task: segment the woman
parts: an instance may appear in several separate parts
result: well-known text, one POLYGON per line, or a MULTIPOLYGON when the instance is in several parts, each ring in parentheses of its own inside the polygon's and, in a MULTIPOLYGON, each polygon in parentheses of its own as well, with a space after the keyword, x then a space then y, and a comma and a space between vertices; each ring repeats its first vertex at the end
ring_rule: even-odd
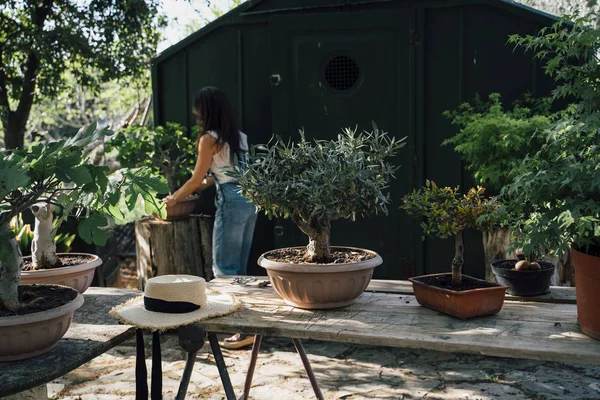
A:
MULTIPOLYGON (((232 105, 222 90, 212 87, 205 87, 198 92, 194 100, 194 114, 201 130, 197 142, 197 161, 191 178, 178 190, 164 199, 167 206, 171 206, 195 192, 201 191, 215 183, 217 190, 215 222, 213 232, 213 270, 215 277, 230 275, 247 275, 247 266, 257 215, 253 206, 239 194, 239 188, 234 179, 226 175, 223 167, 235 165, 245 158, 248 148, 247 136, 237 129, 232 105), (206 176, 210 170, 211 177, 206 176)), ((252 337, 237 334, 225 340, 224 347, 231 348, 239 348, 252 343, 252 337)))

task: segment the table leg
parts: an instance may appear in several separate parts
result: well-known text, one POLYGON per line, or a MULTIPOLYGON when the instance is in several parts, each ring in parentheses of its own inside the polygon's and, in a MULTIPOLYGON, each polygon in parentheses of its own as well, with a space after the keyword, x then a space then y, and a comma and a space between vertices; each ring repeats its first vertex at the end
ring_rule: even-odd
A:
POLYGON ((262 341, 263 335, 256 335, 254 341, 252 350, 250 363, 247 374, 244 386, 244 390, 240 400, 248 400, 253 376, 260 347, 262 341))
POLYGON ((316 378, 314 374, 307 356, 300 340, 294 337, 292 340, 302 360, 302 362, 307 373, 312 386, 314 392, 318 400, 323 400, 324 398, 322 393, 318 385, 316 378))
POLYGON ((215 333, 209 333, 208 336, 209 341, 219 372, 226 395, 227 400, 235 400, 235 394, 228 374, 227 367, 225 363, 217 337, 215 333))
POLYGON ((203 347, 206 334, 205 330, 199 324, 192 324, 184 326, 178 328, 179 344, 182 349, 187 352, 187 357, 186 362, 176 398, 176 400, 183 400, 186 395, 198 350, 199 350, 203 347))
POLYGON ((195 362, 197 351, 193 351, 191 352, 187 352, 187 358, 185 367, 183 372, 182 379, 179 386, 178 392, 174 400, 181 400, 185 399, 191 376, 195 362))

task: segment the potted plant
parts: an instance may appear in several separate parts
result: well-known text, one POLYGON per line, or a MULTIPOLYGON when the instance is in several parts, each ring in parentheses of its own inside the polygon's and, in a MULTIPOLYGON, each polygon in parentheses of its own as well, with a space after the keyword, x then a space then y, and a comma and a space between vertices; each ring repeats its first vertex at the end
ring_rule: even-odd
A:
MULTIPOLYGON (((92 165, 87 161, 84 146, 102 138, 110 132, 106 129, 98 130, 93 125, 71 138, 12 152, 3 152, 0 164, 0 325, 3 338, 0 342, 0 361, 6 361, 31 357, 49 351, 64 334, 68 328, 74 311, 83 304, 83 296, 72 287, 45 284, 19 285, 24 261, 15 235, 10 226, 10 221, 16 216, 31 207, 37 207, 38 217, 45 221, 39 222, 33 240, 33 254, 37 253, 36 267, 69 272, 81 266, 60 266, 66 264, 62 254, 57 254, 53 238, 60 223, 73 214, 80 219, 77 232, 85 241, 102 245, 106 242, 107 235, 102 228, 108 224, 107 216, 132 210, 139 202, 139 197, 144 199, 147 212, 164 213, 164 206, 153 196, 158 192, 166 192, 166 185, 142 169, 124 169, 110 175, 107 167, 92 165), (52 207, 60 207, 62 214, 53 226, 50 218, 52 207)), ((41 269, 35 272, 43 273, 48 271, 41 269)))
POLYGON ((357 129, 345 129, 336 140, 306 140, 303 131, 297 143, 278 138, 268 145, 255 147, 247 165, 243 170, 233 169, 227 173, 237 177, 242 194, 269 217, 290 218, 309 239, 307 246, 274 250, 263 254, 258 263, 267 270, 274 288, 288 304, 307 309, 342 307, 351 304, 366 288, 372 276, 374 267, 382 263, 381 257, 373 251, 355 248, 330 247, 331 221, 338 219, 351 219, 372 214, 386 214, 389 197, 386 190, 398 167, 392 164, 398 150, 405 145, 405 138, 397 140, 373 125, 373 132, 357 134, 357 129))
POLYGON ((433 182, 426 181, 425 187, 406 195, 401 208, 414 217, 422 218, 423 239, 427 236, 436 236, 443 239, 454 237, 455 243, 455 253, 451 263, 451 273, 433 274, 410 278, 417 301, 424 306, 460 318, 466 318, 494 314, 500 311, 503 304, 506 287, 462 274, 464 259, 463 231, 468 228, 486 229, 493 223, 498 206, 495 199, 484 196, 485 189, 479 186, 471 189, 464 195, 459 194, 459 188, 439 187, 433 182))
MULTIPOLYGON (((536 99, 528 95, 513 103, 512 109, 505 109, 499 93, 492 93, 486 102, 477 95, 473 102, 460 105, 458 109, 443 114, 461 129, 456 135, 445 140, 442 145, 451 145, 466 163, 467 169, 471 171, 477 184, 485 187, 488 195, 499 195, 503 187, 511 181, 513 172, 526 156, 537 152, 545 142, 548 128, 558 115, 550 112, 551 99, 536 99)), ((486 271, 486 279, 493 282, 501 279, 503 284, 510 283, 498 277, 498 272, 504 272, 508 268, 513 269, 517 261, 509 252, 512 243, 511 232, 514 233, 511 224, 507 224, 508 228, 497 225, 483 232, 483 237, 486 271)), ((521 288, 539 286, 539 283, 529 284, 537 278, 541 283, 548 282, 547 292, 554 267, 550 271, 545 267, 541 275, 530 272, 522 274, 507 271, 518 279, 527 275, 527 284, 516 283, 521 288)), ((539 294, 539 289, 530 292, 539 294)), ((544 262, 545 266, 554 264, 544 262)), ((524 291, 519 289, 520 295, 524 291)))
POLYGON ((536 57, 545 62, 545 71, 555 79, 557 86, 553 94, 555 99, 567 98, 574 101, 567 114, 563 115, 551 128, 548 140, 539 152, 523 161, 513 181, 505 190, 507 196, 517 204, 524 204, 533 207, 533 211, 526 213, 524 243, 520 243, 527 254, 528 248, 534 249, 539 245, 558 251, 571 251, 576 277, 576 294, 578 322, 582 331, 593 338, 600 339, 600 242, 600 168, 599 136, 600 124, 600 88, 597 78, 600 74, 600 63, 597 56, 600 49, 600 30, 597 26, 598 15, 595 11, 569 21, 568 16, 551 27, 543 30, 536 36, 513 36, 509 41, 535 53, 536 57))
MULTIPOLYGON (((148 168, 153 174, 165 176, 170 193, 174 192, 188 179, 192 172, 197 158, 195 142, 189 138, 185 127, 176 123, 169 122, 164 126, 151 127, 136 125, 132 125, 121 130, 107 142, 107 151, 117 150, 117 160, 122 167, 132 168, 143 167, 148 168)), ((195 208, 199 195, 192 195, 185 199, 178 201, 176 205, 168 207, 166 220, 186 218, 195 208)))

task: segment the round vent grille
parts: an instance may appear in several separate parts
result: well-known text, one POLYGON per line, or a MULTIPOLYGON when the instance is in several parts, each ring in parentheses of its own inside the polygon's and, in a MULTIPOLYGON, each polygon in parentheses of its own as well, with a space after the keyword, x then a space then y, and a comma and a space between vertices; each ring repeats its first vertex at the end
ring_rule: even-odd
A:
POLYGON ((337 56, 331 59, 326 65, 324 73, 327 85, 331 88, 338 91, 346 91, 354 87, 358 82, 360 75, 360 70, 358 64, 350 57, 343 55, 341 56, 337 56))

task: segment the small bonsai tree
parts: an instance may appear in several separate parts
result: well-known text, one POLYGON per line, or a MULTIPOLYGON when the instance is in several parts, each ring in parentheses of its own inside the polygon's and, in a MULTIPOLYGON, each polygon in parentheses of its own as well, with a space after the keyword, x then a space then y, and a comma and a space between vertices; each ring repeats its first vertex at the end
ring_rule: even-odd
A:
POLYGON ((52 221, 44 222, 45 227, 34 234, 33 247, 43 249, 39 267, 55 267, 56 251, 53 240, 58 226, 72 213, 79 218, 78 233, 85 242, 106 245, 107 234, 102 228, 108 225, 108 217, 126 213, 136 207, 139 198, 143 198, 147 214, 156 213, 164 216, 164 204, 155 198, 155 194, 168 191, 165 183, 145 169, 122 169, 110 175, 108 167, 90 164, 84 152, 85 146, 110 134, 107 129, 98 130, 92 125, 71 138, 33 147, 29 150, 21 150, 11 153, 3 152, 0 162, 0 307, 13 311, 18 310, 20 306, 17 290, 23 261, 21 252, 14 233, 10 227, 10 221, 16 216, 35 205, 38 209, 45 208, 44 214, 49 217, 48 210, 55 206, 62 208, 62 215, 53 226, 52 221))
POLYGON ((165 178, 171 194, 178 189, 192 173, 197 157, 194 141, 188 137, 185 127, 179 124, 170 122, 165 125, 152 128, 136 125, 125 128, 119 132, 107 142, 107 152, 114 150, 118 151, 117 160, 122 167, 133 168, 144 167, 149 168, 152 173, 156 175, 162 174, 165 178))
POLYGON ((436 236, 443 239, 454 236, 455 242, 455 253, 452 263, 452 284, 459 286, 462 282, 462 268, 464 261, 463 231, 468 228, 485 229, 494 222, 494 218, 498 205, 495 199, 484 196, 485 189, 480 186, 470 189, 466 195, 460 195, 458 186, 454 188, 448 187, 439 188, 434 182, 427 180, 424 188, 414 191, 403 198, 404 203, 401 207, 410 215, 423 218, 421 225, 423 232, 423 239, 428 236, 436 236))
POLYGON ((357 134, 357 129, 345 129, 336 140, 306 140, 304 133, 300 131, 300 140, 296 143, 277 138, 268 145, 255 147, 246 168, 242 170, 231 170, 227 173, 238 178, 242 194, 260 210, 264 211, 269 218, 275 217, 290 218, 309 239, 304 259, 313 263, 326 263, 330 261, 330 239, 331 221, 338 219, 354 219, 359 216, 382 213, 387 215, 387 206, 390 200, 386 190, 398 167, 393 162, 398 150, 405 145, 405 138, 397 140, 373 125, 373 132, 357 134))

